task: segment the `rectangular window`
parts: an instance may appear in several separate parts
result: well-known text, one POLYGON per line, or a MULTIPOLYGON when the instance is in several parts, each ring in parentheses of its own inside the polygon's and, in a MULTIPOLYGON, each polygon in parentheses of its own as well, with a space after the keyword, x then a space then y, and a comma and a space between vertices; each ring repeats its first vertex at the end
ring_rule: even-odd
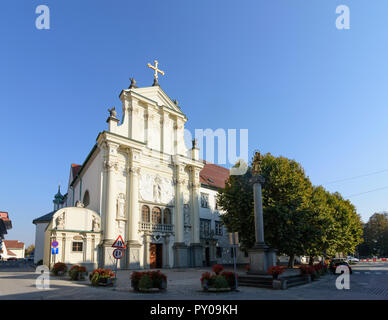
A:
POLYGON ((202 238, 208 238, 210 235, 210 228, 211 220, 205 219, 200 219, 200 234, 202 238))
POLYGON ((215 234, 219 236, 222 236, 223 234, 223 229, 222 222, 218 221, 215 221, 215 234))
POLYGON ((209 195, 205 193, 201 193, 201 207, 204 208, 208 208, 208 201, 209 195))
POLYGON ((83 250, 83 242, 73 242, 72 245, 72 251, 75 252, 82 252, 83 250))
POLYGON ((222 258, 222 247, 216 247, 216 254, 217 258, 222 258))

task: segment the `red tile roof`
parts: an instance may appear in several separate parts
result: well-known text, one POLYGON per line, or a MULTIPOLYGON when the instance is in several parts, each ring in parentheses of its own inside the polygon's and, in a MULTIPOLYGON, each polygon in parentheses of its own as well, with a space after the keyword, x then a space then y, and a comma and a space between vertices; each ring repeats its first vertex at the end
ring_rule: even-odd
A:
POLYGON ((225 181, 228 179, 229 175, 229 169, 223 167, 218 165, 207 162, 206 163, 203 169, 201 170, 200 175, 200 182, 203 184, 213 187, 220 188, 224 188, 225 184, 225 181))
POLYGON ((0 219, 4 220, 5 221, 9 221, 9 219, 8 212, 4 212, 0 211, 0 219))
POLYGON ((74 179, 79 171, 81 167, 81 165, 77 164, 71 164, 71 166, 73 178, 74 179))
POLYGON ((9 250, 7 250, 7 254, 10 256, 16 256, 16 254, 9 250))
POLYGON ((24 245, 24 243, 17 240, 3 240, 4 243, 7 249, 23 249, 24 245))

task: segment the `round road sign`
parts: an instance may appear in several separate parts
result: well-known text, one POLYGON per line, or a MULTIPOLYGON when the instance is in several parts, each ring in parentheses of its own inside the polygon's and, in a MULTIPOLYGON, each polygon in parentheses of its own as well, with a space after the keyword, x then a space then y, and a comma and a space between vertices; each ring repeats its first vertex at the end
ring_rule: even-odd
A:
POLYGON ((116 259, 121 259, 123 256, 123 251, 120 249, 115 249, 113 252, 113 257, 116 259))
POLYGON ((59 243, 58 245, 58 241, 52 241, 51 246, 54 248, 58 247, 59 243))

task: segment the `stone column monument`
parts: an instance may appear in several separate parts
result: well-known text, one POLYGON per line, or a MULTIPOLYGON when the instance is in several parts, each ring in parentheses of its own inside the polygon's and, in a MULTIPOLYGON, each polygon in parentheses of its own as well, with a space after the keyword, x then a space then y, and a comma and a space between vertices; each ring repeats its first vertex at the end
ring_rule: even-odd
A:
POLYGON ((255 234, 256 242, 254 247, 248 250, 250 262, 250 269, 249 273, 254 274, 267 274, 267 268, 276 264, 276 250, 268 247, 265 243, 264 238, 263 208, 262 205, 262 184, 264 183, 264 179, 261 175, 261 156, 259 152, 256 152, 253 162, 252 167, 253 178, 252 179, 253 183, 254 201, 255 227, 255 234))

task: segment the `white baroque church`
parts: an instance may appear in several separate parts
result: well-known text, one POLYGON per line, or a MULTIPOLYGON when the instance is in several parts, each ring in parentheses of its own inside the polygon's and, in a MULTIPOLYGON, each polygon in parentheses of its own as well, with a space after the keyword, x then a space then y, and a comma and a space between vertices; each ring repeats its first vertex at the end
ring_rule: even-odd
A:
MULTIPOLYGON (((187 118, 176 101, 172 101, 158 84, 156 63, 154 85, 140 88, 132 78, 130 88, 119 93, 122 104, 122 118, 118 119, 114 108, 109 110, 108 129, 99 133, 95 143, 82 165, 71 164, 67 193, 63 197, 59 189, 54 199, 54 211, 33 220, 36 226, 35 251, 35 263, 42 259, 44 264, 50 267, 56 262, 85 265, 89 269, 100 267, 113 267, 115 263, 112 244, 120 234, 126 245, 123 258, 118 261, 118 268, 127 269, 167 268, 208 266, 215 263, 230 264, 234 262, 226 228, 222 225, 216 203, 217 189, 222 188, 229 175, 229 169, 199 159, 199 153, 194 140, 192 148, 187 148, 184 139, 184 128, 187 118), (58 253, 50 247, 53 240, 58 242, 58 253)), ((238 260, 243 263, 248 259, 238 249, 238 260)))

